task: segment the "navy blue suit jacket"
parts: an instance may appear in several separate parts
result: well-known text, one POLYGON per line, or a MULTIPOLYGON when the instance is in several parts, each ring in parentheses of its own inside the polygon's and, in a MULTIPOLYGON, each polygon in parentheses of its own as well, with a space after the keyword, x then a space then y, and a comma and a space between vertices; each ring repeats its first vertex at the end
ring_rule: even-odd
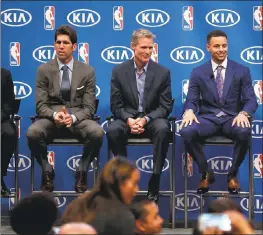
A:
POLYGON ((191 74, 188 91, 187 97, 186 101, 184 105, 184 111, 188 109, 193 109, 194 113, 203 114, 218 114, 221 110, 228 114, 232 116, 236 116, 241 110, 245 111, 252 116, 255 112, 258 106, 251 79, 250 71, 248 67, 244 66, 233 61, 228 59, 224 82, 223 91, 222 104, 220 104, 215 79, 213 74, 211 61, 207 62, 200 66, 194 69, 191 74))

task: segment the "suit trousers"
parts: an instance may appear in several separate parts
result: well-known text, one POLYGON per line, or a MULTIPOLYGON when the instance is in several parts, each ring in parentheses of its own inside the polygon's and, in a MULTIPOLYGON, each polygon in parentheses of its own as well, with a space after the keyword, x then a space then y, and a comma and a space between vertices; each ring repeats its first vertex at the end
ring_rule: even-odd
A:
MULTIPOLYGON (((148 122, 145 126, 145 132, 141 134, 143 136, 152 140, 153 144, 153 173, 160 175, 162 171, 167 153, 169 145, 169 138, 171 134, 169 121, 166 119, 158 118, 148 122)), ((108 129, 106 134, 108 139, 109 144, 114 156, 120 156, 127 157, 127 147, 126 149, 127 140, 130 134, 130 129, 128 125, 122 119, 117 119, 109 125, 108 129)))
POLYGON ((14 123, 10 120, 5 120, 7 121, 1 122, 1 176, 5 176, 7 172, 8 165, 12 156, 13 155, 17 140, 16 132, 16 128, 14 123))
POLYGON ((63 136, 63 133, 71 132, 75 136, 84 140, 84 145, 82 157, 79 162, 79 166, 77 170, 82 171, 87 171, 89 164, 98 156, 104 134, 104 132, 102 128, 99 124, 92 120, 84 120, 75 124, 68 128, 64 127, 58 127, 53 120, 42 118, 32 124, 29 128, 27 132, 28 144, 31 152, 41 166, 43 171, 52 171, 52 166, 48 163, 47 154, 47 146, 48 142, 57 136, 63 136))
POLYGON ((249 146, 249 141, 251 137, 251 128, 246 128, 239 127, 235 124, 232 128, 232 122, 235 117, 227 115, 225 116, 217 117, 214 115, 210 114, 208 115, 197 115, 197 118, 200 124, 193 122, 192 124, 182 128, 181 132, 186 148, 189 153, 197 163, 199 168, 199 172, 202 173, 209 171, 208 168, 208 164, 203 150, 203 146, 202 142, 205 138, 213 135, 219 132, 225 135, 230 138, 234 141, 232 156, 232 165, 229 171, 229 175, 235 176, 237 174, 239 166, 240 166, 244 159, 249 146))

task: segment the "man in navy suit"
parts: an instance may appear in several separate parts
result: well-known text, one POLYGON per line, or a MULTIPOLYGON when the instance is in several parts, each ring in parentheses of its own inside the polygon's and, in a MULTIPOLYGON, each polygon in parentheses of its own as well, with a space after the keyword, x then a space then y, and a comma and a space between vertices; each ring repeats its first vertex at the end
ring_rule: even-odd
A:
POLYGON ((110 147, 115 156, 120 156, 127 157, 126 143, 129 135, 143 135, 152 139, 154 148, 153 159, 153 173, 148 186, 148 199, 158 202, 159 196, 159 189, 160 177, 168 149, 169 143, 169 137, 171 133, 169 123, 167 118, 172 109, 171 79, 170 75, 170 71, 166 68, 150 60, 153 49, 154 41, 154 35, 149 31, 145 29, 139 29, 132 34, 131 47, 134 52, 134 58, 123 63, 117 66, 113 69, 111 83, 111 110, 116 119, 108 128, 107 135, 110 147))
POLYGON ((198 187, 197 193, 201 194, 209 191, 209 184, 213 183, 215 179, 212 170, 208 169, 208 164, 203 150, 202 139, 212 135, 219 131, 234 140, 234 145, 232 157, 233 158, 232 165, 229 171, 227 179, 228 189, 230 193, 237 193, 241 190, 237 177, 238 169, 245 157, 249 144, 249 140, 251 136, 251 128, 249 118, 253 116, 258 106, 252 84, 250 72, 248 68, 233 61, 227 58, 228 46, 227 35, 218 29, 209 33, 207 37, 207 49, 211 55, 211 60, 192 70, 187 97, 184 107, 183 119, 180 127, 182 136, 188 151, 193 158, 198 163, 199 170, 202 175, 200 183, 198 187))

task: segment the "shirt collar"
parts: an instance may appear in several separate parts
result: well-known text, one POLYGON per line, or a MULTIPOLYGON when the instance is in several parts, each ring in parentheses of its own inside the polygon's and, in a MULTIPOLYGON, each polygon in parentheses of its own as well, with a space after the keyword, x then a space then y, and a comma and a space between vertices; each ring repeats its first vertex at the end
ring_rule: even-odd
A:
MULTIPOLYGON (((73 69, 74 59, 72 58, 70 62, 67 64, 66 64, 71 72, 73 71, 73 69)), ((58 67, 59 65, 59 70, 61 70, 64 65, 57 57, 58 67)))
MULTIPOLYGON (((219 64, 216 63, 211 59, 211 61, 213 72, 216 70, 219 65, 219 64)), ((222 64, 220 64, 224 69, 228 68, 227 67, 227 56, 224 61, 223 60, 222 64)))
MULTIPOLYGON (((143 67, 144 72, 146 73, 147 71, 148 66, 149 62, 143 67)), ((138 69, 138 68, 135 62, 134 61, 134 66, 136 72, 138 69)))

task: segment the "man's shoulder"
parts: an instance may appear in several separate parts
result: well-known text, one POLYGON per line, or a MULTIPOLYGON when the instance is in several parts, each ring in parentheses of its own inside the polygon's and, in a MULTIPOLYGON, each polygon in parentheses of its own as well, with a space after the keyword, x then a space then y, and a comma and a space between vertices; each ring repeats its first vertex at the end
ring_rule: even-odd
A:
POLYGON ((151 68, 157 71, 161 72, 165 72, 165 73, 170 71, 168 68, 162 65, 151 60, 149 62, 149 67, 147 68, 151 69, 151 68))
POLYGON ((51 66, 55 64, 56 63, 55 59, 51 59, 53 60, 49 60, 49 61, 38 66, 38 70, 41 71, 45 71, 51 68, 51 66))
POLYGON ((11 72, 8 70, 4 68, 1 68, 1 77, 4 78, 8 76, 10 76, 11 72))
POLYGON ((128 60, 126 61, 125 61, 120 64, 116 65, 113 69, 113 71, 117 71, 122 70, 129 68, 131 68, 131 66, 133 62, 132 60, 128 60))
POLYGON ((248 69, 248 67, 237 62, 233 60, 228 59, 230 60, 228 60, 228 65, 229 65, 235 68, 242 69, 248 69))
POLYGON ((74 62, 77 66, 76 65, 76 69, 80 69, 84 71, 90 71, 88 72, 94 71, 94 68, 91 66, 87 64, 77 60, 74 61, 74 62))

